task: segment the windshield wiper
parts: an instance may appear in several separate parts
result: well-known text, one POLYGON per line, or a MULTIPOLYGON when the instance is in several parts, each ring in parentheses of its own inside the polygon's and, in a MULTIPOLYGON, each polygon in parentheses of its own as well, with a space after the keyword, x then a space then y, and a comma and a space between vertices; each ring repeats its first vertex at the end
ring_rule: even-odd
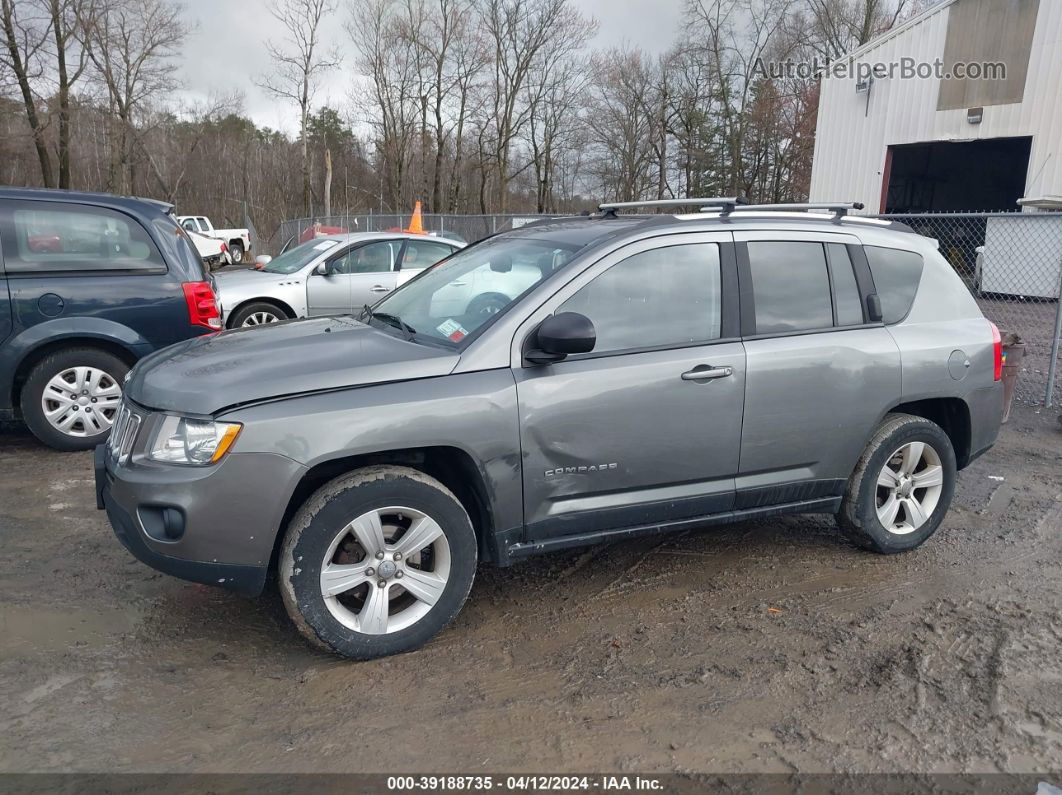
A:
POLYGON ((408 341, 412 341, 417 331, 395 314, 376 312, 366 303, 363 307, 363 316, 365 320, 370 322, 374 318, 400 329, 404 332, 408 341))

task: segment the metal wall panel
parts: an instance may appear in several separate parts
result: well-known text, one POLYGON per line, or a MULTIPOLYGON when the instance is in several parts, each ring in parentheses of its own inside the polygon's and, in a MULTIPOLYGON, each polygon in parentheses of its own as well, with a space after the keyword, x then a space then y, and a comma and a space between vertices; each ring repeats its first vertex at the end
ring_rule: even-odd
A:
MULTIPOLYGON (((1062 72, 1062 0, 1040 2, 1031 46, 1023 102, 985 107, 982 124, 969 125, 965 108, 937 111, 941 80, 888 78, 873 81, 869 96, 855 91, 856 77, 826 78, 822 82, 810 194, 810 201, 863 201, 871 211, 880 207, 882 180, 887 150, 890 145, 1022 136, 1033 136, 1025 195, 1062 194, 1062 96, 1058 77, 1062 72)), ((929 63, 944 56, 949 16, 954 5, 971 0, 949 0, 851 54, 853 62, 886 63, 909 57, 929 63)))

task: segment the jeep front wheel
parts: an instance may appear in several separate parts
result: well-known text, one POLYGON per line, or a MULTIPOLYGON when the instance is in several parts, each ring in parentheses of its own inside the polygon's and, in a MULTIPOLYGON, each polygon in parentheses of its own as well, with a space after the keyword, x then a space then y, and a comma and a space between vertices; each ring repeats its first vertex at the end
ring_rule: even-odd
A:
POLYGON ((367 659, 417 649, 448 624, 460 610, 472 585, 477 561, 476 537, 467 513, 455 496, 439 482, 417 470, 394 466, 373 466, 339 477, 316 491, 291 522, 282 547, 279 579, 286 610, 302 634, 318 646, 353 659, 367 659))

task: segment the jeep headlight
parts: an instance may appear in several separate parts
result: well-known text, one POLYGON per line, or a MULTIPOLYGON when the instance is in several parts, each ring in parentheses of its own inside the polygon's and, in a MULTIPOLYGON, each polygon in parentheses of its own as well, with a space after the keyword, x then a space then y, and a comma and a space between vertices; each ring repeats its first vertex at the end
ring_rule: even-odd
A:
POLYGON ((168 415, 155 435, 149 456, 152 460, 169 463, 193 465, 207 465, 219 461, 227 452, 241 431, 242 424, 218 422, 168 415))

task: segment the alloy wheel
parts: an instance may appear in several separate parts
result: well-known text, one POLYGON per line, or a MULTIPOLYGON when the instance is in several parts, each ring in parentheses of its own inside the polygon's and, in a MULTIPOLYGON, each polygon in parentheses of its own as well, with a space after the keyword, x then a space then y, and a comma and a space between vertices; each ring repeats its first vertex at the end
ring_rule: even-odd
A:
POLYGON ((245 327, 255 326, 272 323, 280 322, 281 318, 271 312, 263 311, 258 311, 246 317, 240 326, 245 327))
POLYGON ((321 569, 320 582, 321 592, 328 610, 341 624, 356 632, 375 635, 390 634, 410 627, 426 615, 441 597, 449 579, 451 560, 450 547, 442 528, 436 520, 421 511, 404 507, 387 507, 363 513, 338 532, 326 551, 321 569))
POLYGON ((893 453, 879 472, 876 485, 876 506, 877 516, 883 527, 891 533, 905 535, 916 531, 929 520, 940 500, 944 483, 944 470, 939 454, 929 443, 914 441, 904 445, 893 453))
POLYGON ((51 378, 46 385, 41 398, 41 403, 45 418, 51 426, 65 435, 77 437, 93 437, 110 430, 121 398, 121 387, 115 378, 103 370, 91 367, 79 366, 65 369, 51 378))

